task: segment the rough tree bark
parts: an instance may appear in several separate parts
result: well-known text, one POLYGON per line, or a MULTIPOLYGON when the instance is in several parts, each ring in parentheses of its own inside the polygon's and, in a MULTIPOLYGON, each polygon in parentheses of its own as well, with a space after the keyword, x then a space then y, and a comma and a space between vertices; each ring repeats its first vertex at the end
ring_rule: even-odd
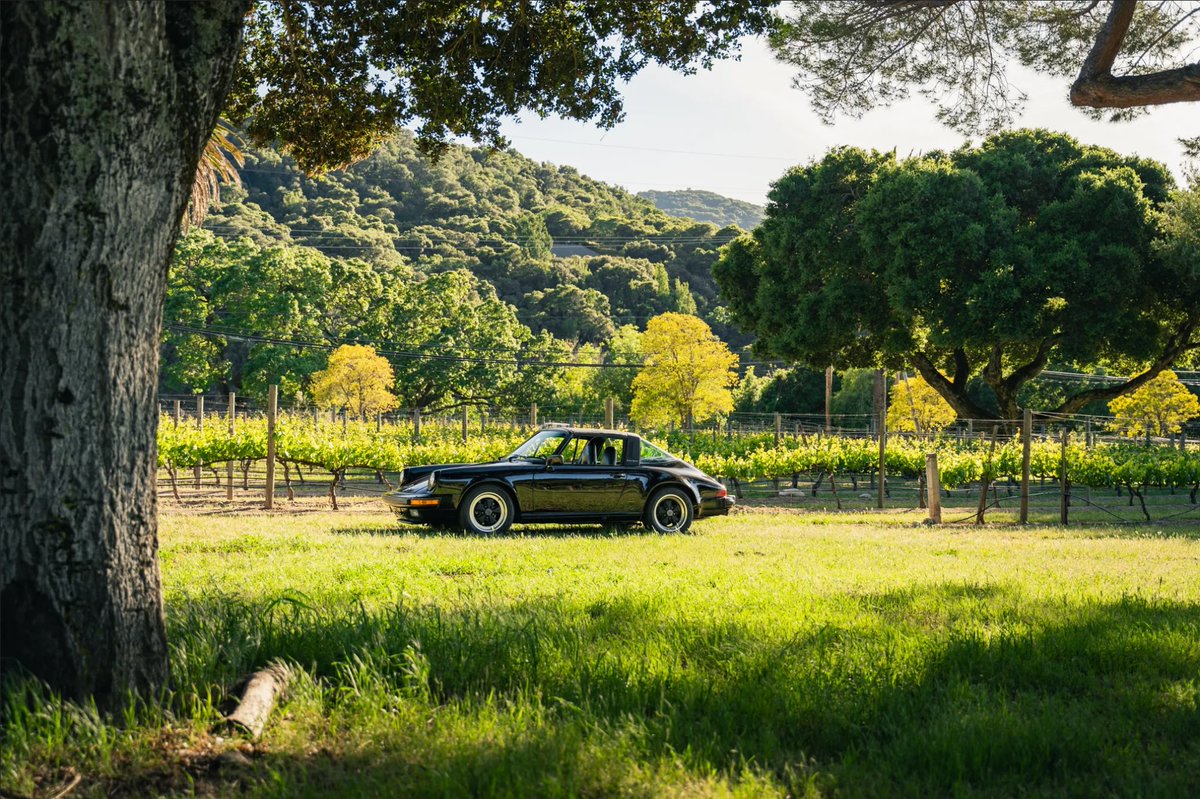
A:
POLYGON ((7 666, 15 661, 69 697, 95 696, 103 705, 119 704, 133 691, 145 693, 164 685, 168 672, 157 551, 155 482, 156 391, 161 320, 168 264, 200 153, 220 110, 235 66, 247 0, 182 3, 62 1, 0 4, 0 137, 5 155, 0 190, 0 501, 0 647, 7 666))

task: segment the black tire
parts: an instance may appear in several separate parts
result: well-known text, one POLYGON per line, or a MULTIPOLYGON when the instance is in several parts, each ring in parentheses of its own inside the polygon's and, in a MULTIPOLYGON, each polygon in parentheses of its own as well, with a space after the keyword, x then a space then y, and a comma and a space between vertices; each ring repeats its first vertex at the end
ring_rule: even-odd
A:
POLYGON ((684 533, 688 530, 693 520, 694 514, 692 500, 683 490, 676 488, 667 488, 653 494, 645 506, 643 522, 647 528, 656 532, 666 534, 684 533))
POLYGON ((507 531, 513 522, 515 514, 514 503, 505 490, 495 485, 486 484, 469 489, 459 506, 459 523, 465 531, 478 535, 500 535, 507 531))

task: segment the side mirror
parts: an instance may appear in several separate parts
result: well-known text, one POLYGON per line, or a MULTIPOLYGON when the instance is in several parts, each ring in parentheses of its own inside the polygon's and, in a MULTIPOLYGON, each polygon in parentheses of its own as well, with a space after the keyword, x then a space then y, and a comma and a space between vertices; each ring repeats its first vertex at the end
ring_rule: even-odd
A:
POLYGON ((563 465, 564 461, 562 455, 552 455, 546 459, 546 466, 554 466, 563 465))

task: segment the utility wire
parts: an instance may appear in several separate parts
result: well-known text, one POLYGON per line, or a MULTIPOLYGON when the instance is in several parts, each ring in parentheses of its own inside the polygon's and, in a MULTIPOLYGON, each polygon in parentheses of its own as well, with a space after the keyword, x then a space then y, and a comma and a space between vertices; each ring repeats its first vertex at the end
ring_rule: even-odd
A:
MULTIPOLYGON (((645 362, 634 362, 625 364, 554 361, 535 359, 506 358, 381 349, 376 348, 377 354, 394 358, 413 360, 425 360, 458 363, 474 363, 523 367, 617 369, 634 369, 644 366, 645 362)), ((174 323, 168 323, 163 326, 173 331, 210 338, 221 338, 304 349, 333 350, 344 344, 375 345, 370 342, 356 341, 330 343, 285 339, 250 333, 193 326, 174 323)), ((781 365, 781 362, 750 361, 743 365, 781 365)))

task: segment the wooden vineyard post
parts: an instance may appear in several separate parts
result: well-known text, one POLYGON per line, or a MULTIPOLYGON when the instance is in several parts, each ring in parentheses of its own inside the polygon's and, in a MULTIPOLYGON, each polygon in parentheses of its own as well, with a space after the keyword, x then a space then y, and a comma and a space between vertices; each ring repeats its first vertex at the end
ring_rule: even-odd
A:
POLYGON ((314 431, 319 430, 320 423, 319 414, 319 409, 316 407, 314 407, 312 413, 313 427, 314 431))
POLYGON ((174 426, 178 427, 181 421, 181 400, 174 400, 173 405, 173 418, 174 426))
MULTIPOLYGON (((236 392, 230 392, 228 398, 228 431, 232 439, 236 432, 236 392)), ((234 468, 233 461, 231 458, 227 463, 226 478, 227 476, 226 489, 226 497, 228 501, 232 501, 234 493, 234 468)))
POLYGON ((1022 434, 1022 443, 1023 451, 1019 522, 1024 525, 1028 523, 1031 457, 1032 415, 1031 409, 1026 408, 1023 415, 1022 434))
POLYGON ((480 429, 481 435, 487 434, 486 433, 488 418, 488 413, 486 409, 481 411, 480 420, 480 429))
POLYGON ((461 412, 461 438, 464 445, 468 442, 468 407, 463 404, 461 412))
MULTIPOLYGON (((203 395, 197 395, 196 400, 197 424, 199 432, 202 434, 204 429, 204 399, 203 395)), ((202 466, 198 463, 194 468, 194 485, 197 489, 201 488, 202 474, 202 466)))
POLYGON ((884 508, 886 477, 886 455, 887 433, 886 394, 885 392, 884 399, 879 408, 878 421, 879 436, 877 492, 876 507, 880 509, 884 508))
POLYGON ((832 431, 831 416, 832 383, 833 381, 833 366, 828 366, 825 373, 825 431, 827 435, 832 431))
POLYGON ((937 455, 934 451, 926 454, 926 481, 927 485, 929 521, 934 524, 942 524, 940 489, 940 476, 937 463, 937 455))
POLYGON ((873 375, 872 412, 872 432, 878 434, 879 430, 879 418, 880 410, 883 406, 885 401, 884 374, 883 370, 879 369, 875 369, 873 375))
POLYGON ((614 429, 614 399, 608 396, 605 400, 605 429, 614 429))
POLYGON ((530 409, 529 420, 530 428, 536 430, 538 426, 538 407, 536 403, 531 403, 530 409))
POLYGON ((276 423, 278 396, 278 385, 269 385, 268 390, 267 419, 267 446, 265 500, 265 509, 273 509, 275 480, 276 442, 276 423))
POLYGON ((774 415, 774 441, 776 449, 780 446, 782 437, 782 417, 780 413, 776 412, 774 415))
POLYGON ((342 432, 343 437, 347 436, 348 428, 348 415, 347 410, 343 408, 340 413, 342 432))
POLYGON ((1061 497, 1060 504, 1060 523, 1064 526, 1068 525, 1070 498, 1070 487, 1068 471, 1068 428, 1064 425, 1061 437, 1060 480, 1061 497))
POLYGON ((375 425, 375 432, 377 433, 381 432, 382 428, 382 412, 377 410, 376 414, 375 425))
POLYGON ((413 437, 415 443, 420 443, 421 437, 421 412, 419 407, 415 407, 413 413, 413 437))

